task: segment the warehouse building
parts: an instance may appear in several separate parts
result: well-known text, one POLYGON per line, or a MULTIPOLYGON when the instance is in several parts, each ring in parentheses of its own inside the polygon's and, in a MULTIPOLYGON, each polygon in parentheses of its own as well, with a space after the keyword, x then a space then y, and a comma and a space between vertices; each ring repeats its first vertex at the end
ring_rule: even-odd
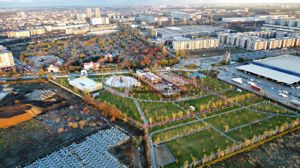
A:
POLYGON ((237 67, 238 70, 244 71, 244 72, 253 74, 281 83, 289 85, 295 84, 300 82, 300 57, 291 55, 283 55, 276 57, 272 57, 255 61, 250 64, 237 67))
POLYGON ((217 33, 221 32, 225 32, 228 30, 221 28, 212 26, 200 25, 189 25, 191 26, 187 26, 169 27, 159 28, 155 29, 157 37, 157 38, 166 39, 172 39, 175 37, 187 37, 192 38, 196 36, 197 37, 206 36, 210 36, 214 35, 217 36, 217 33))

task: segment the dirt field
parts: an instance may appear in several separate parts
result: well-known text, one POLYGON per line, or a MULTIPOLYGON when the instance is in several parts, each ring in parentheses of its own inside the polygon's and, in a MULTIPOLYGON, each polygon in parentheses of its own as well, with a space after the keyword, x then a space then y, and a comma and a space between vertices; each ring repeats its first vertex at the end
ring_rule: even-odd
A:
POLYGON ((47 83, 45 84, 30 84, 16 87, 20 91, 24 91, 39 88, 55 88, 59 94, 67 100, 71 105, 69 106, 49 111, 47 113, 40 115, 35 118, 12 127, 4 129, 0 129, 0 167, 14 167, 21 164, 22 165, 34 160, 59 149, 60 147, 68 145, 75 141, 79 140, 92 133, 97 131, 107 123, 101 119, 98 111, 91 107, 87 106, 78 98, 71 94, 47 83))
POLYGON ((298 131, 277 139, 269 143, 265 144, 258 148, 246 153, 243 153, 237 156, 219 163, 213 166, 213 168, 237 168, 241 167, 250 168, 272 168, 276 167, 287 168, 299 168, 300 162, 300 129, 298 131))
MULTIPOLYGON (((48 83, 35 83, 32 84, 9 86, 14 87, 17 92, 25 93, 30 92, 35 89, 47 88, 56 90, 60 97, 70 105, 59 108, 55 108, 55 110, 50 110, 30 120, 9 128, 0 129, 0 168, 13 167, 20 165, 23 166, 35 160, 69 145, 74 142, 79 142, 87 136, 94 133, 103 128, 110 127, 110 124, 120 126, 129 136, 133 137, 130 143, 116 148, 114 154, 115 152, 117 158, 130 167, 146 167, 144 142, 142 140, 143 132, 123 122, 118 121, 111 123, 104 120, 96 109, 83 103, 81 99, 68 92, 48 83)), ((34 102, 38 105, 48 109, 49 105, 48 103, 34 102)), ((6 98, 9 99, 22 99, 22 96, 15 97, 11 95, 6 98)), ((12 105, 9 100, 1 104, 4 105, 12 105)))

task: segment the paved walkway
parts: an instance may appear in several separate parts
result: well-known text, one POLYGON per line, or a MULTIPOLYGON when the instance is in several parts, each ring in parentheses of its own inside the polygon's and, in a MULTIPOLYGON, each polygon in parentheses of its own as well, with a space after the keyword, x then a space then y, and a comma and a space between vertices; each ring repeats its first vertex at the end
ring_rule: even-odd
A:
POLYGON ((138 101, 136 100, 134 100, 134 104, 135 104, 137 108, 139 113, 140 113, 141 118, 142 117, 144 124, 148 124, 147 125, 149 124, 144 112, 141 107, 138 101))

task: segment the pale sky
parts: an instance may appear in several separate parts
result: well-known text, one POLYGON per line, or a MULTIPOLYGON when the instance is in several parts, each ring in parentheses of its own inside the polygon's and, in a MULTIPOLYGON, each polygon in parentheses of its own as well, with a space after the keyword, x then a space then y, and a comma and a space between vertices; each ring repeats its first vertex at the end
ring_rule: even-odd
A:
POLYGON ((111 6, 116 6, 116 5, 120 6, 124 5, 128 6, 133 5, 140 5, 157 4, 161 4, 165 5, 169 4, 176 5, 184 4, 209 3, 300 3, 300 0, 208 0, 154 0, 0 0, 0 8, 3 7, 11 7, 42 6, 90 6, 94 5, 111 6))

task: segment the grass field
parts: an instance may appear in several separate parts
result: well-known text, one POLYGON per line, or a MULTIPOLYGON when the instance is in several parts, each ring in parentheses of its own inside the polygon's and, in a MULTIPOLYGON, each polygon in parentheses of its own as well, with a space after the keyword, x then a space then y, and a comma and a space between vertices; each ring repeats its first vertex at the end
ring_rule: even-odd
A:
POLYGON ((187 123, 193 121, 194 121, 197 119, 194 117, 186 119, 176 121, 161 125, 162 126, 156 126, 149 129, 149 132, 152 132, 166 128, 174 126, 181 124, 187 123))
POLYGON ((118 108, 118 109, 124 113, 128 116, 138 121, 142 121, 141 117, 132 99, 124 98, 117 96, 105 91, 102 91, 97 99, 101 101, 103 101, 118 108))
POLYGON ((167 141, 172 138, 174 137, 178 137, 189 134, 196 132, 203 129, 207 127, 207 124, 203 122, 199 121, 194 121, 196 122, 189 123, 185 125, 179 126, 175 128, 172 128, 162 132, 156 133, 155 133, 153 137, 153 141, 156 143, 158 143, 162 141, 167 141))
POLYGON ((223 149, 232 144, 233 142, 224 138, 222 135, 215 131, 211 129, 207 129, 209 130, 201 131, 192 135, 181 138, 171 141, 167 142, 166 144, 176 159, 177 161, 168 165, 164 166, 169 168, 179 167, 183 165, 186 160, 190 163, 192 163, 192 157, 195 157, 196 159, 197 160, 205 155, 210 155, 213 151, 213 153, 220 149, 218 148, 223 149))
POLYGON ((227 112, 233 110, 247 106, 253 104, 259 103, 265 101, 261 98, 258 98, 257 96, 257 98, 243 102, 239 103, 239 104, 227 107, 223 109, 219 109, 219 110, 208 113, 205 114, 205 117, 213 116, 214 115, 227 112))
POLYGON ((241 95, 248 93, 247 91, 243 90, 240 92, 236 90, 238 89, 232 89, 234 90, 230 90, 222 93, 223 94, 221 95, 229 98, 241 95))
POLYGON ((199 83, 203 85, 208 87, 211 91, 218 92, 219 92, 230 89, 234 88, 233 86, 226 83, 217 79, 211 78, 212 77, 209 77, 205 78, 199 79, 199 83))
POLYGON ((228 130, 229 129, 245 124, 264 118, 268 116, 267 114, 255 112, 247 109, 239 109, 239 110, 228 113, 223 114, 218 116, 207 119, 204 120, 216 127, 220 130, 225 131, 225 126, 228 126, 228 130))
MULTIPOLYGON (((273 104, 269 102, 265 102, 263 103, 249 107, 252 109, 254 109, 265 112, 278 113, 288 113, 290 112, 286 109, 280 106, 273 104)), ((293 114, 292 112, 291 114, 293 114)))
POLYGON ((105 82, 105 80, 111 76, 113 75, 108 74, 110 75, 90 75, 88 76, 89 78, 94 80, 98 82, 105 82))
POLYGON ((151 88, 144 83, 141 83, 141 87, 132 88, 131 90, 131 94, 130 96, 134 98, 145 100, 159 100, 162 98, 159 95, 159 93, 154 92, 151 88))
POLYGON ((210 96, 205 96, 198 99, 191 100, 178 103, 180 106, 186 109, 190 108, 188 107, 190 106, 194 106, 198 112, 200 105, 205 105, 212 102, 216 101, 220 98, 218 96, 212 95, 208 95, 210 96))
POLYGON ((266 131, 271 130, 276 128, 276 126, 279 126, 285 123, 285 122, 289 122, 288 123, 296 119, 282 116, 276 116, 270 119, 254 124, 247 127, 241 128, 237 130, 229 132, 228 135, 236 139, 237 140, 242 141, 246 139, 250 139, 255 135, 259 135, 264 133, 264 131, 266 131))
POLYGON ((61 85, 67 88, 71 88, 70 84, 69 86, 68 78, 64 77, 58 77, 60 78, 56 78, 55 81, 56 82, 61 85))
POLYGON ((141 101, 140 104, 149 122, 151 121, 149 120, 153 120, 153 122, 161 121, 165 120, 163 119, 171 118, 173 113, 184 113, 182 110, 172 103, 170 102, 147 102, 141 101))

